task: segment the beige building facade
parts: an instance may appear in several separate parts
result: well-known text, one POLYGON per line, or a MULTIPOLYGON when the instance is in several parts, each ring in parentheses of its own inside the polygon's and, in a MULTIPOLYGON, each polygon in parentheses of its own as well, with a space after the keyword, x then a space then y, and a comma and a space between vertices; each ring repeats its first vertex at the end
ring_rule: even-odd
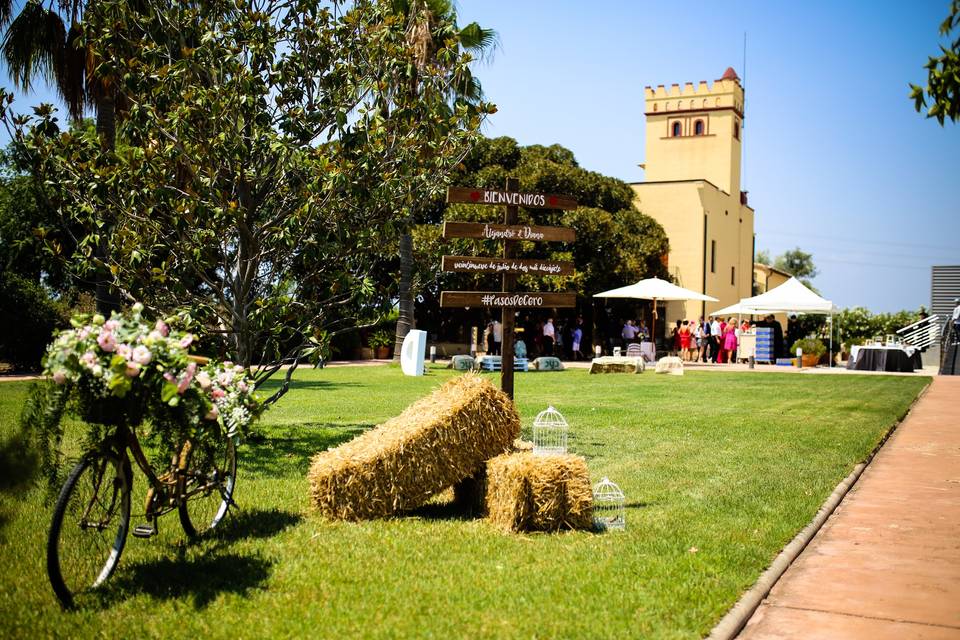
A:
POLYGON ((671 302, 666 305, 665 316, 669 324, 680 318, 695 319, 751 295, 754 276, 754 213, 740 184, 744 109, 744 90, 734 70, 730 68, 711 85, 707 83, 651 87, 645 88, 646 143, 645 180, 631 185, 635 193, 637 207, 663 225, 669 239, 668 270, 678 285, 718 298, 719 303, 671 302))

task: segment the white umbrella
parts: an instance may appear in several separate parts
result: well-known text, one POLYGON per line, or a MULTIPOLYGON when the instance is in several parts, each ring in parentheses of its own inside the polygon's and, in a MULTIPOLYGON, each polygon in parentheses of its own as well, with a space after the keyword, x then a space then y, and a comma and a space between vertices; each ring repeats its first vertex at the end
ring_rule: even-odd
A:
POLYGON ((716 302, 716 298, 691 290, 681 287, 667 281, 657 278, 651 278, 642 280, 630 285, 596 294, 592 297, 649 299, 653 301, 653 316, 657 317, 656 305, 657 301, 684 300, 696 300, 716 302))

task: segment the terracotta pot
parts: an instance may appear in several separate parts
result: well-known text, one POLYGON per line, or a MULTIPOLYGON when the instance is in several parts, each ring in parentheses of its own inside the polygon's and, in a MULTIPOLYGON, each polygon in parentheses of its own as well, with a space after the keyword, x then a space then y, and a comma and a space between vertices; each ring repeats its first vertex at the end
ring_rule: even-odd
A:
POLYGON ((376 359, 386 359, 390 358, 390 347, 386 346, 381 346, 383 347, 377 347, 374 351, 376 359))
POLYGON ((803 354, 802 361, 803 367, 814 367, 818 364, 820 360, 820 356, 809 354, 803 354))

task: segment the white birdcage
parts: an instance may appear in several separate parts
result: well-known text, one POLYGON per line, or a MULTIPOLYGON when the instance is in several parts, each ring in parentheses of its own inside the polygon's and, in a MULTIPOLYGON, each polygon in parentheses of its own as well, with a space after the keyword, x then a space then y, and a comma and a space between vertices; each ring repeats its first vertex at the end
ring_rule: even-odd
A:
POLYGON ((604 476, 593 488, 593 520, 595 528, 599 530, 625 530, 625 497, 623 491, 614 483, 604 476))
POLYGON ((551 405, 545 410, 539 413, 533 423, 533 454, 538 455, 563 454, 567 452, 567 443, 569 426, 563 415, 551 405))

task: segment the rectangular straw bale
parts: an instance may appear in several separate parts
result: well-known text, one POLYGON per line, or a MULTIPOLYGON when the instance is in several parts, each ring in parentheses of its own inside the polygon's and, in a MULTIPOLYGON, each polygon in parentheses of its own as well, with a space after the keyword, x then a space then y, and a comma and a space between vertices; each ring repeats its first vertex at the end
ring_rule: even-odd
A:
MULTIPOLYGON (((487 490, 486 463, 484 463, 475 473, 453 486, 454 503, 462 510, 477 515, 486 515, 486 494, 487 490)), ((517 438, 513 443, 510 450, 515 453, 532 452, 534 443, 517 438)))
POLYGON ((494 525, 506 531, 555 531, 563 528, 592 529, 592 491, 585 459, 572 454, 549 455, 541 456, 528 453, 507 453, 488 461, 486 472, 486 503, 488 516, 494 525))
POLYGON ((412 509, 424 504, 430 497, 471 475, 488 459, 510 449, 520 430, 520 418, 511 400, 484 378, 473 374, 464 374, 447 382, 428 396, 417 401, 397 416, 339 447, 316 455, 308 475, 313 506, 322 514, 330 518, 351 520, 384 517, 412 509))

